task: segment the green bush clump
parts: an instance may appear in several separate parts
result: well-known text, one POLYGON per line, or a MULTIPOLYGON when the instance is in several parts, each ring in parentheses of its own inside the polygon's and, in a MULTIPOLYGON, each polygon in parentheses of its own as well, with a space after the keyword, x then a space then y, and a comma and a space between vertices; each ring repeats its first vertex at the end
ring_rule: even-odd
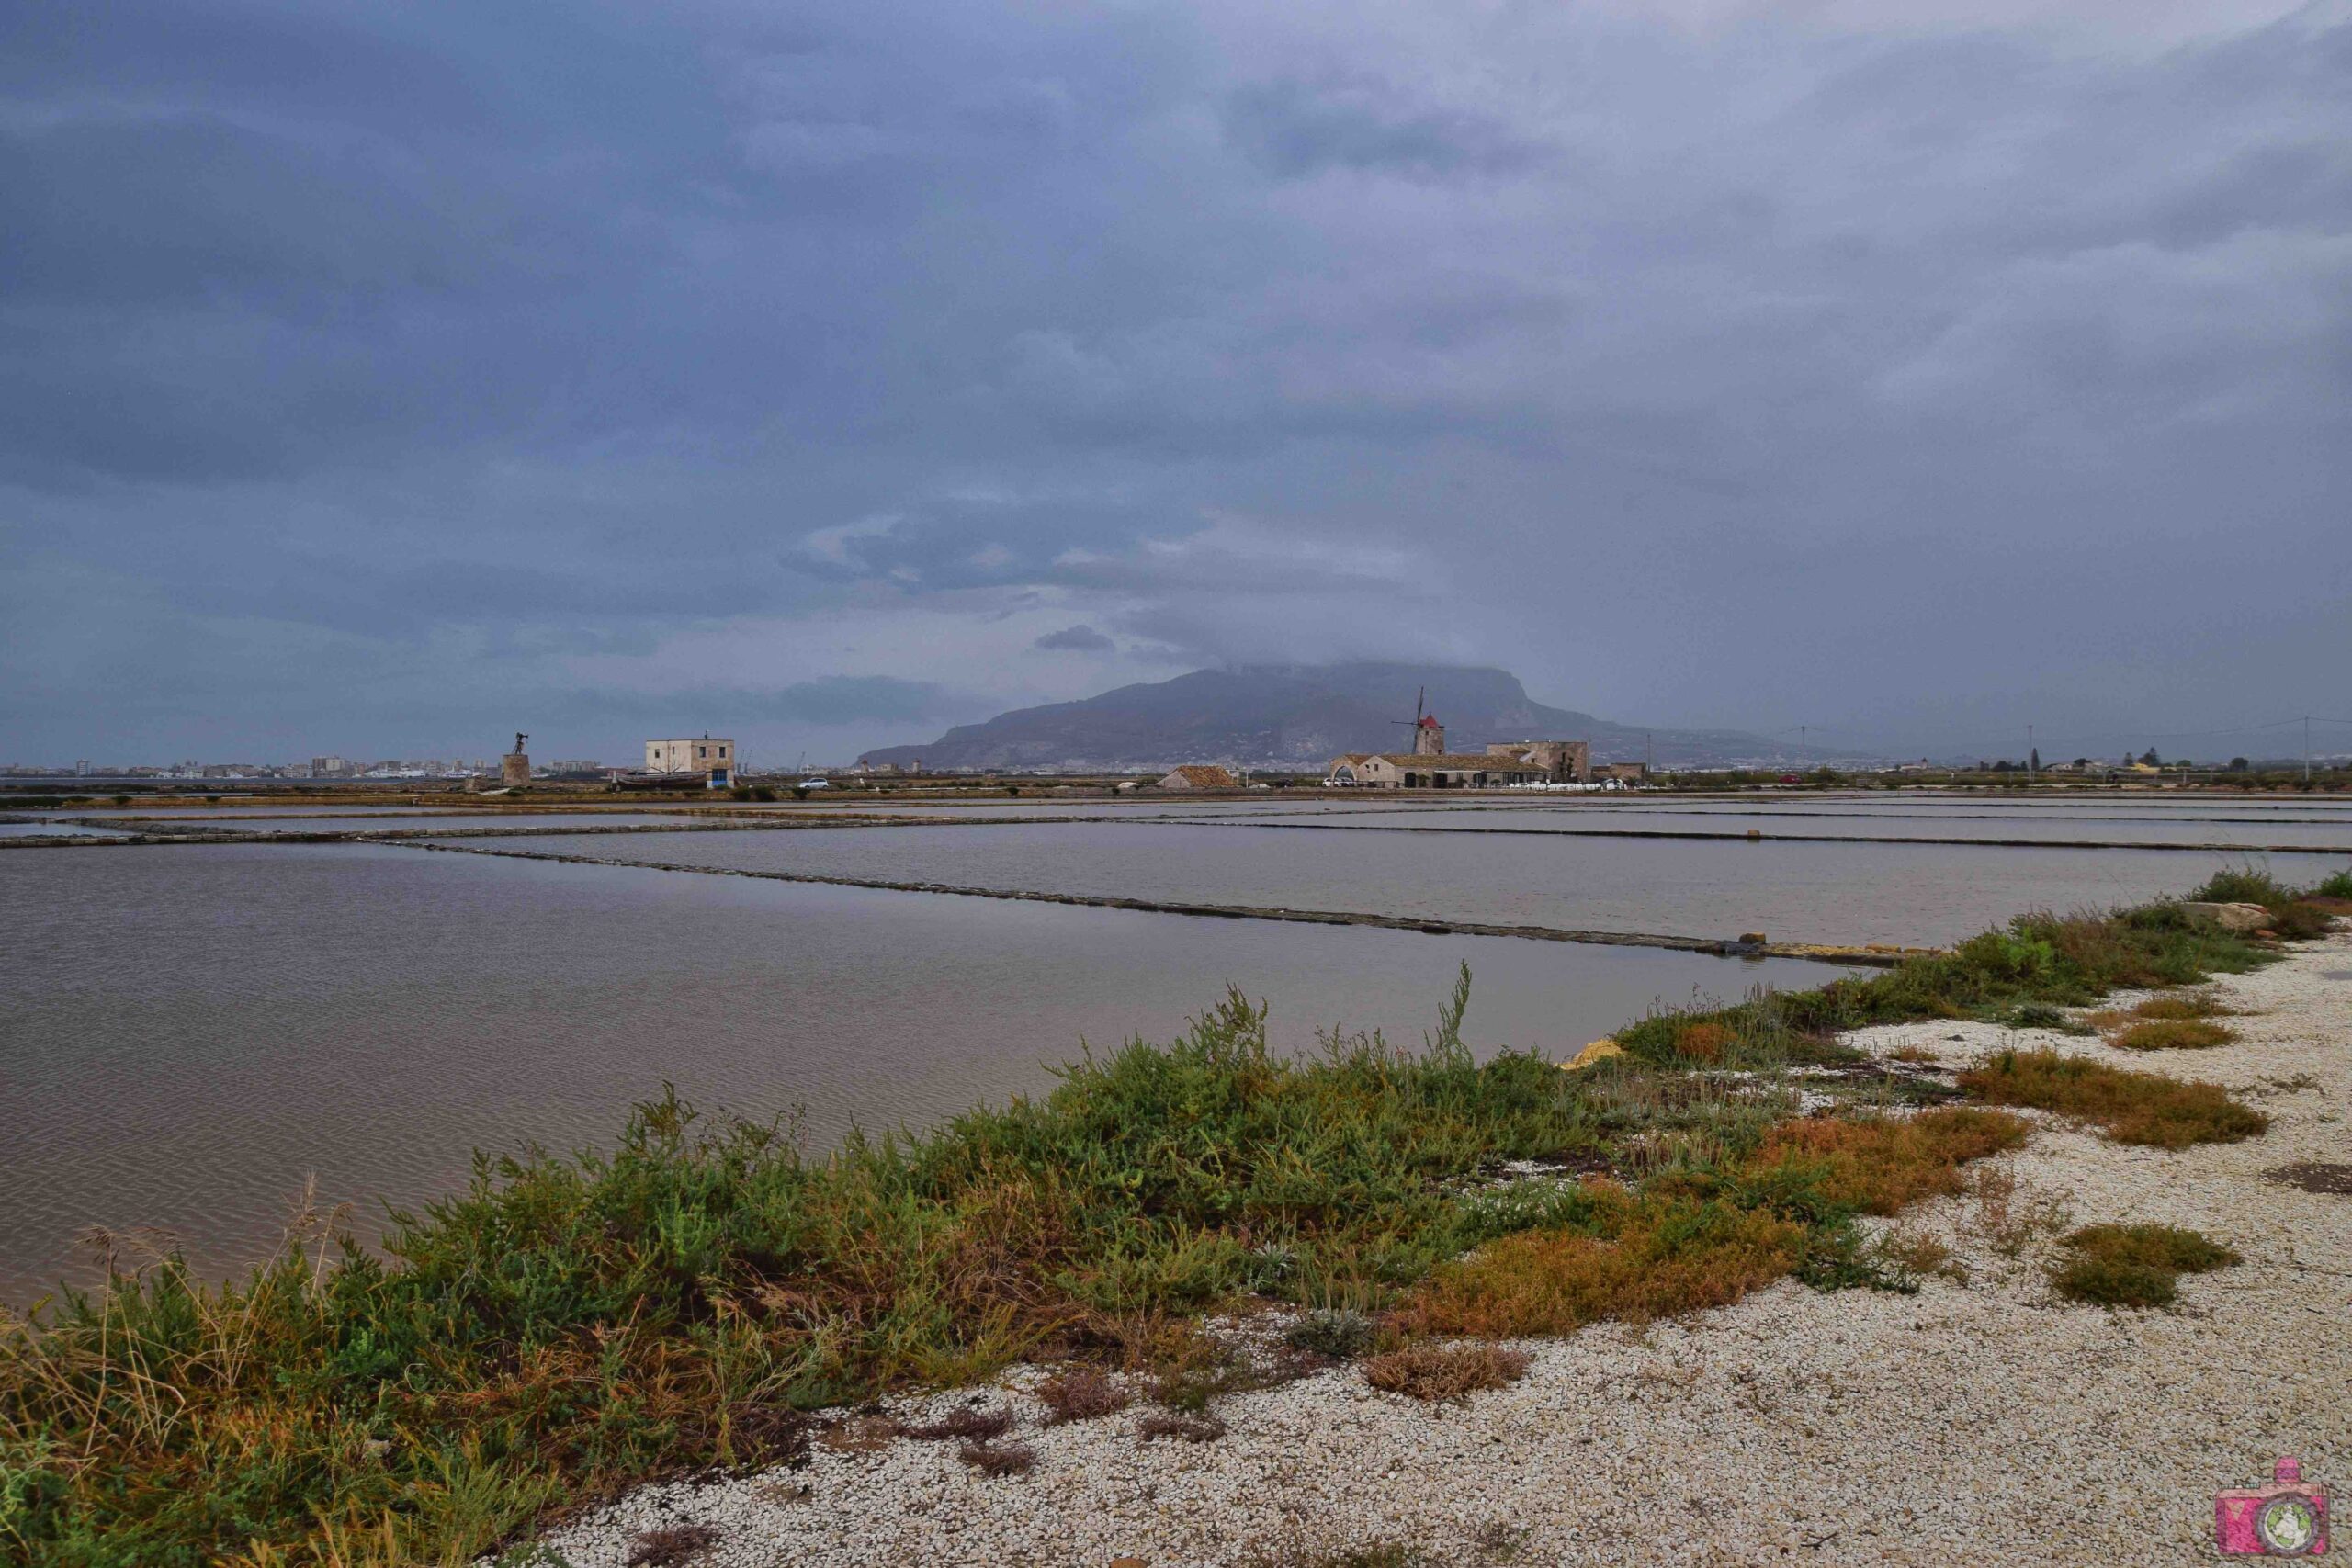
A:
POLYGON ((1312 1312, 1287 1329, 1283 1341, 1293 1348, 1340 1360, 1353 1359, 1369 1350, 1377 1332, 1373 1320, 1364 1314, 1345 1310, 1324 1309, 1312 1312))
MULTIPOLYGON (((2272 926, 2279 936, 2292 940, 2308 939, 2325 931, 2333 921, 2330 915, 2306 902, 2309 896, 2286 887, 2268 873, 2248 867, 2217 873, 2191 896, 2191 901, 2232 902, 2259 905, 2270 913, 2272 926)), ((2328 883, 2312 890, 2324 897, 2328 883)))
POLYGON ((2061 1239, 2071 1257, 2052 1272, 2052 1287, 2065 1298, 2101 1305, 2145 1308, 2167 1305, 2176 1299, 2178 1273, 2207 1271, 2242 1262, 2239 1253, 2196 1232, 2162 1224, 2142 1224, 2126 1225, 2102 1224, 2081 1228, 2061 1239))

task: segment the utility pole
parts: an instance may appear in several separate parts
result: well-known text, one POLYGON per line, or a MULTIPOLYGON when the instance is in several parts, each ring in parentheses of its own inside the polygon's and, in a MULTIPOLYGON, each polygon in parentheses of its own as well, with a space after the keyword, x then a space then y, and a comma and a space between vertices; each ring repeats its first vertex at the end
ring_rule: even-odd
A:
POLYGON ((2307 714, 2303 718, 2304 737, 2303 758, 2303 782, 2308 785, 2311 781, 2311 734, 2310 730, 2311 717, 2307 714))
MULTIPOLYGON (((1645 777, 1654 772, 1651 731, 1645 730, 1645 777)), ((2306 750, 2308 754, 2308 744, 2306 750)))
POLYGON ((2035 762, 2038 756, 2038 750, 2034 738, 2034 726, 2030 723, 2027 727, 2029 733, 2029 750, 2028 767, 2030 786, 2034 783, 2036 774, 2035 762))

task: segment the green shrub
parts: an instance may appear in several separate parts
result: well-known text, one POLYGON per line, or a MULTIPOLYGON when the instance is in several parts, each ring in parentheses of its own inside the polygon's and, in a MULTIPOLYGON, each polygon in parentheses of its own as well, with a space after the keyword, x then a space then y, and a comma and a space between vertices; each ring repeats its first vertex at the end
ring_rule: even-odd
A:
POLYGON ((1283 1339, 1293 1348, 1340 1360, 1354 1359, 1371 1348, 1375 1337, 1375 1327, 1371 1318, 1361 1313, 1344 1310, 1321 1309, 1310 1313, 1288 1329, 1283 1339))
POLYGON ((2126 1225, 2102 1224, 2081 1228, 2061 1239, 2071 1257, 2052 1273, 2052 1286, 2062 1296, 2095 1304, 2144 1308, 2167 1305, 2177 1298, 2177 1276, 2183 1272, 2203 1272, 2242 1262, 2238 1253, 2194 1231, 2153 1223, 2126 1225))

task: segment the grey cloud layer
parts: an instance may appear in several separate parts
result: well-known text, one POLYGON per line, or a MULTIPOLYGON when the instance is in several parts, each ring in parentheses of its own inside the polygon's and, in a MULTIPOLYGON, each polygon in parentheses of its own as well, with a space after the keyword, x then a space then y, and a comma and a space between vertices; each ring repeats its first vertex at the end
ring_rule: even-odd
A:
POLYGON ((1844 724, 1888 741, 2011 726, 2182 728, 2322 704, 2352 631, 2352 22, 2340 8, 2168 7, 2158 38, 2123 10, 2041 10, 2012 27, 1846 9, 1396 6, 860 7, 812 17, 762 6, 413 7, 138 4, 29 6, 0 68, 0 537, 8 731, 27 755, 459 745, 465 726, 579 727, 559 750, 615 752, 671 704, 766 739, 844 753, 1011 702, 1068 696, 1193 660, 1408 654, 1508 663, 1545 700, 1661 722, 1844 724))

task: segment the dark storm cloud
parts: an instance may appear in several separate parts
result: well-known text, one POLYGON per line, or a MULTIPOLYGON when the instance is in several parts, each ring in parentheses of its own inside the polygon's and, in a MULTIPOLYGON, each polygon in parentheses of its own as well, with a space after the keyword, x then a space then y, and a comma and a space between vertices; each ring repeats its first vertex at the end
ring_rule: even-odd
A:
POLYGON ((562 720, 583 724, 617 720, 639 725, 656 724, 673 715, 709 715, 711 724, 786 722, 826 727, 858 723, 937 722, 970 705, 970 694, 955 693, 936 683, 880 677, 833 676, 775 686, 745 687, 690 687, 659 693, 626 693, 603 690, 545 694, 541 701, 562 720))
POLYGON ((1286 177, 1299 177, 1334 167, 1402 172, 1430 180, 1467 172, 1509 173, 1541 159, 1546 149, 1518 137, 1508 125, 1463 110, 1430 112, 1387 84, 1369 81, 1317 85, 1283 81, 1243 89, 1230 97, 1224 112, 1227 133, 1254 157, 1286 177))
POLYGON ((1116 646, 1114 640, 1092 626, 1077 625, 1041 636, 1031 644, 1035 649, 1050 651, 1109 651, 1116 646))
POLYGON ((2016 723, 2184 729, 2260 705, 2316 708, 2352 641, 2352 23, 2327 6, 1770 8, 1722 0, 1577 7, 970 7, 525 4, 475 8, 125 1, 19 6, 0 64, 0 721, 28 755, 441 748, 519 724, 581 755, 680 725, 848 753, 1012 702, 1062 698, 1193 661, 1408 655, 1508 663, 1546 701, 1656 722, 1839 724, 1891 741, 2016 723))

